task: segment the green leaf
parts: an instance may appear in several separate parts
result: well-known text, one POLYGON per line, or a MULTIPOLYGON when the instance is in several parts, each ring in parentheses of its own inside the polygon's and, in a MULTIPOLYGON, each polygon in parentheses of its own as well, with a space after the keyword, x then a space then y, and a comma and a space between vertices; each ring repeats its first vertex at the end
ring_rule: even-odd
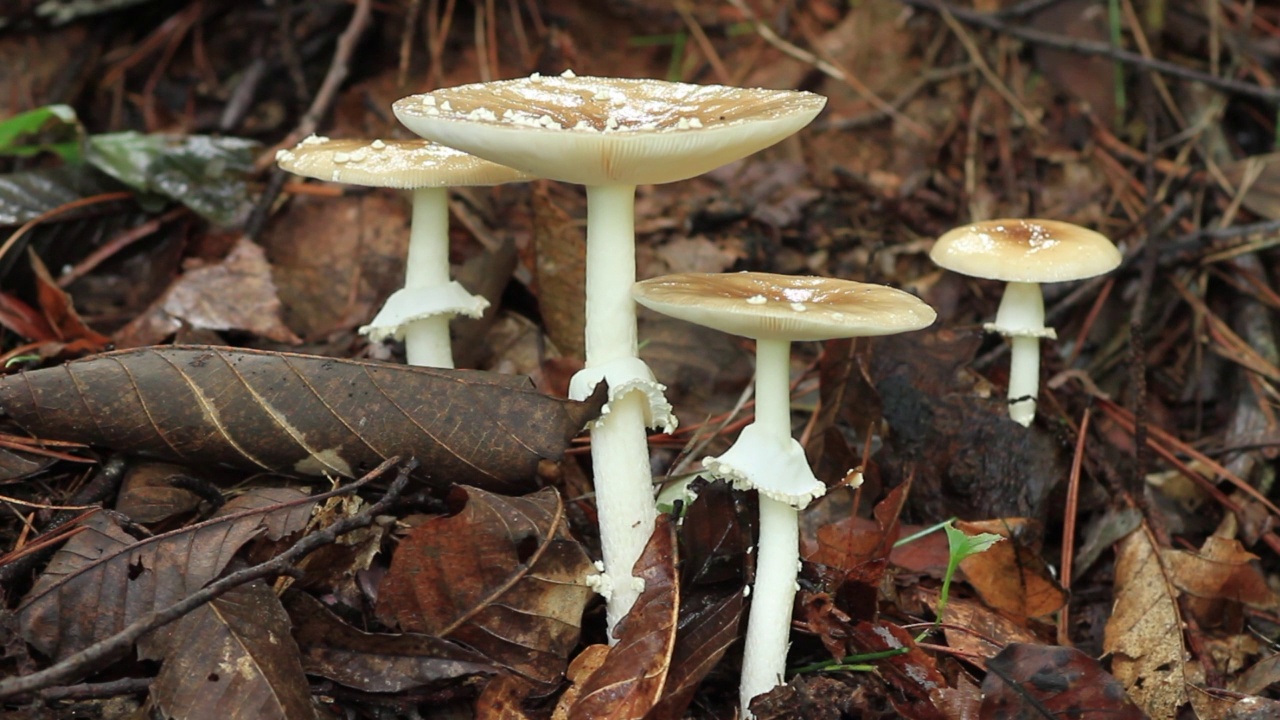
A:
POLYGON ((983 552, 1004 538, 1000 535, 989 533, 982 533, 970 536, 949 523, 942 527, 947 534, 950 556, 950 565, 958 566, 960 562, 969 557, 983 552))
POLYGON ((253 170, 253 158, 259 144, 246 139, 203 136, 147 135, 131 132, 90 136, 88 159, 94 166, 140 192, 155 194, 181 203, 216 224, 230 226, 241 224, 251 208, 246 179, 253 170))
POLYGON ((82 161, 82 146, 84 133, 73 109, 65 105, 52 105, 21 113, 0 123, 0 155, 16 157, 30 157, 45 152, 52 152, 67 162, 74 163, 82 161))

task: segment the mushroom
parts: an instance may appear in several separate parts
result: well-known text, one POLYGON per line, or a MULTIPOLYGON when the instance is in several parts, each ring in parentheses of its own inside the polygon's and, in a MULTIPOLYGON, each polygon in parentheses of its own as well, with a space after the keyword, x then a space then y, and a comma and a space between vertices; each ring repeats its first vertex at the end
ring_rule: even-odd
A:
POLYGON ((464 85, 400 99, 393 107, 401 123, 422 136, 543 177, 587 186, 586 367, 571 380, 570 398, 585 399, 603 379, 609 384, 608 403, 591 429, 593 462, 605 574, 593 581, 608 598, 607 614, 610 631, 628 611, 644 585, 631 571, 653 529, 656 515, 645 427, 660 427, 671 433, 677 422, 650 369, 637 356, 637 328, 630 288, 635 279, 634 201, 636 185, 674 182, 696 176, 779 142, 811 121, 825 104, 825 97, 805 92, 706 86, 653 80, 577 77, 570 70, 557 77, 532 76, 528 78, 464 85))
POLYGON ((494 185, 534 179, 526 174, 470 155, 445 146, 421 140, 393 140, 331 139, 312 135, 293 148, 278 151, 276 160, 282 169, 306 177, 365 186, 409 189, 413 191, 411 230, 405 274, 405 287, 393 294, 370 324, 359 329, 372 340, 403 339, 409 365, 452 368, 453 361, 448 322, 456 313, 479 318, 489 303, 449 279, 448 240, 448 186, 494 185))
POLYGON ((1038 219, 1001 219, 973 223, 950 230, 937 239, 929 255, 938 266, 969 276, 1008 282, 994 322, 983 325, 985 329, 1009 337, 1011 348, 1008 394, 1009 416, 1023 426, 1029 426, 1035 417, 1039 384, 1040 338, 1056 339, 1055 330, 1044 326, 1045 314, 1040 283, 1079 280, 1103 274, 1120 265, 1122 255, 1110 240, 1097 232, 1066 222, 1038 219))
POLYGON ((711 475, 728 480, 740 488, 759 491, 760 518, 756 572, 741 676, 740 699, 744 716, 749 717, 749 700, 783 682, 798 567, 798 511, 826 491, 809 466, 802 447, 791 435, 789 379, 790 345, 793 341, 884 335, 920 329, 934 322, 936 312, 913 295, 889 287, 837 279, 745 272, 732 274, 675 274, 636 283, 632 292, 637 303, 666 315, 757 341, 756 416, 726 453, 702 460, 711 475))

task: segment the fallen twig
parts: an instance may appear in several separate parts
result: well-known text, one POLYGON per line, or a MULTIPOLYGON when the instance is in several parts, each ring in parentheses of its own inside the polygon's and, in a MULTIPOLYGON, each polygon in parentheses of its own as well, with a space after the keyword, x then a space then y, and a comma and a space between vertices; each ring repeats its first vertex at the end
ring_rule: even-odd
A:
MULTIPOLYGON (((418 464, 411 460, 402 466, 396 478, 379 501, 357 514, 338 521, 327 528, 303 537, 282 553, 263 563, 229 574, 178 602, 144 616, 117 633, 86 648, 39 672, 0 681, 0 699, 33 692, 67 682, 97 670, 105 663, 124 654, 144 635, 182 617, 196 608, 250 581, 285 573, 293 563, 321 546, 333 543, 343 534, 369 525, 396 501, 406 484, 410 473, 418 464)), ((356 482, 340 489, 337 493, 350 493, 374 480, 399 461, 398 456, 388 459, 356 482)))

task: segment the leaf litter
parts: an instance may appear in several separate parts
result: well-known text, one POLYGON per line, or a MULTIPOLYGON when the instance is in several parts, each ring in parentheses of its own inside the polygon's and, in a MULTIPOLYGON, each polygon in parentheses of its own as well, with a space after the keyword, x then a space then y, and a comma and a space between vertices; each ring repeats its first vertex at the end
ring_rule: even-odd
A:
MULTIPOLYGON (((826 114, 795 140, 706 178, 639 191, 640 272, 759 270, 837 275, 909 288, 940 309, 939 325, 915 336, 796 348, 792 408, 818 475, 834 487, 803 519, 803 561, 786 684, 754 703, 758 717, 1274 717, 1280 540, 1274 491, 1276 350, 1274 93, 1265 53, 1280 23, 1272 9, 1181 3, 1106 17, 1088 3, 809 2, 763 12, 757 3, 558 3, 554 18, 542 8, 356 2, 265 13, 193 3, 80 3, 51 22, 26 2, 0 11, 0 224, 0 352, 12 366, 0 379, 3 593, 23 639, 0 650, 0 690, 56 669, 62 678, 3 702, 42 702, 50 715, 99 711, 97 696, 136 695, 173 717, 307 717, 324 710, 366 717, 444 711, 492 718, 730 716, 754 555, 752 498, 700 480, 650 541, 645 600, 612 649, 585 581, 598 554, 585 445, 570 443, 597 408, 541 394, 562 387, 581 356, 581 194, 571 187, 477 189, 453 195, 450 260, 475 271, 496 311, 482 324, 454 325, 471 371, 434 371, 397 366, 398 345, 366 345, 355 332, 398 284, 408 204, 394 195, 272 178, 269 149, 312 133, 399 137, 386 102, 428 87, 562 70, 819 90, 831 99, 826 114), (1001 398, 1008 364, 1002 343, 977 331, 995 313, 1000 287, 939 272, 926 259, 932 237, 965 220, 1037 214, 1094 226, 1121 242, 1128 264, 1107 282, 1047 288, 1046 306, 1060 338, 1042 349, 1042 419, 1026 431, 1010 426, 1001 398), (118 631, 313 537, 328 543, 269 573, 119 647, 118 631), (422 462, 399 505, 377 505, 388 478, 351 479, 401 454, 422 462), (953 518, 962 532, 1006 539, 955 565, 938 524, 953 518), (74 651, 108 644, 110 659, 140 657, 111 669, 74 651), (312 502, 326 482, 357 493, 312 502), (230 347, 153 348, 174 338, 230 347), (89 31, 99 21, 126 28, 110 40, 89 31), (1220 51, 1205 67, 1186 62, 1206 46, 1220 51), (138 454, 186 464, 146 469, 138 454), (862 488, 836 486, 859 469, 862 488)), ((676 436, 652 439, 652 468, 675 483, 751 419, 749 345, 646 319, 640 338, 684 421, 676 436)))

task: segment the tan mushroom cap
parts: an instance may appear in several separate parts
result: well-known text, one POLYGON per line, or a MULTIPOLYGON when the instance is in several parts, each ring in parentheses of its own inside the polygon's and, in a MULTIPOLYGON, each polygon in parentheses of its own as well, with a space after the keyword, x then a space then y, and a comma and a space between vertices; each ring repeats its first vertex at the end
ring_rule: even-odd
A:
POLYGON ((392 106, 399 120, 418 135, 551 179, 586 185, 634 185, 672 182, 696 176, 775 144, 808 124, 825 105, 826 97, 806 92, 688 84, 646 79, 579 77, 567 72, 562 76, 525 78, 459 86, 401 99, 392 106))
POLYGON ((756 339, 800 341, 893 334, 925 328, 935 320, 936 312, 928 305, 911 294, 885 286, 832 278, 751 272, 734 273, 687 273, 664 276, 636 283, 632 294, 638 303, 663 314, 732 334, 756 339))
POLYGON ((292 173, 322 180, 372 187, 408 189, 432 187, 487 186, 535 179, 528 174, 479 158, 449 147, 422 140, 391 140, 335 139, 312 135, 291 149, 280 150, 275 157, 281 168, 292 173))
POLYGON ((937 265, 969 276, 1011 282, 1042 283, 1078 280, 1109 272, 1120 264, 1122 257, 1115 245, 1100 233, 1067 222, 1039 219, 1000 219, 974 223, 950 230, 937 239, 930 255, 937 265))

